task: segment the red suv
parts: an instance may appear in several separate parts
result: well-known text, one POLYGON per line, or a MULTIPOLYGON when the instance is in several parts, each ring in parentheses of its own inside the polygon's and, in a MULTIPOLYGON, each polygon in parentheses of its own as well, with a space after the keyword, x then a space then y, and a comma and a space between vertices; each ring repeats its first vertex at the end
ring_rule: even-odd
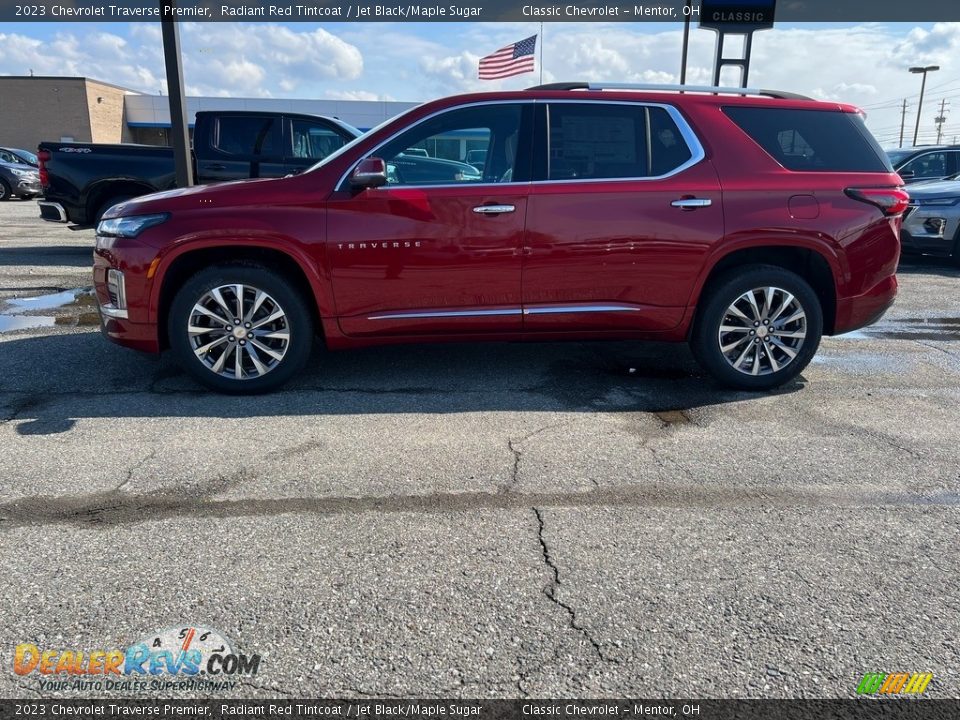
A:
POLYGON ((458 340, 635 339, 689 341, 700 363, 723 384, 746 389, 774 388, 799 374, 815 354, 821 335, 843 333, 876 321, 896 296, 900 222, 909 197, 855 107, 782 93, 736 89, 648 86, 604 86, 569 83, 516 91, 456 96, 424 104, 356 139, 300 175, 184 189, 144 196, 113 207, 98 226, 94 274, 104 333, 119 344, 155 353, 169 347, 189 373, 218 391, 260 392, 279 386, 306 363, 316 334, 330 350, 382 343, 458 340), (485 151, 480 168, 462 161, 485 151))

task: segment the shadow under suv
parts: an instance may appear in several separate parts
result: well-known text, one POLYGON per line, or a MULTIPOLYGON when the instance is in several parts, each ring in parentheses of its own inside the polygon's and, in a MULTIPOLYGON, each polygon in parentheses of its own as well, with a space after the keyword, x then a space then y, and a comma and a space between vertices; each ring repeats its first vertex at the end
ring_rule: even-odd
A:
POLYGON ((815 354, 822 334, 839 334, 875 322, 896 295, 900 223, 909 196, 855 107, 783 93, 735 89, 651 86, 600 86, 572 83, 516 91, 450 97, 421 105, 365 134, 298 176, 175 190, 138 198, 113 207, 98 226, 94 275, 104 334, 120 344, 152 352, 170 348, 184 368, 209 387, 228 392, 261 392, 281 385, 306 362, 316 335, 330 350, 382 343, 433 341, 611 339, 689 341, 699 362, 722 383, 744 389, 772 388, 797 376, 815 354), (407 148, 425 148, 429 156, 452 160, 481 148, 487 153, 480 175, 410 175, 402 159, 407 148))

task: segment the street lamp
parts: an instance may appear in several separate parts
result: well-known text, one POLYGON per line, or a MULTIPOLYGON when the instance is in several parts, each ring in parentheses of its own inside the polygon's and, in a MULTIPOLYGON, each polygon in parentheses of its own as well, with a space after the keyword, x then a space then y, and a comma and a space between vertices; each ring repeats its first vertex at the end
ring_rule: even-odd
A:
POLYGON ((913 67, 909 68, 909 72, 916 74, 922 74, 922 79, 921 90, 919 99, 913 146, 917 145, 921 113, 925 87, 926 78, 928 72, 937 71, 941 67, 934 65, 922 67, 913 67))

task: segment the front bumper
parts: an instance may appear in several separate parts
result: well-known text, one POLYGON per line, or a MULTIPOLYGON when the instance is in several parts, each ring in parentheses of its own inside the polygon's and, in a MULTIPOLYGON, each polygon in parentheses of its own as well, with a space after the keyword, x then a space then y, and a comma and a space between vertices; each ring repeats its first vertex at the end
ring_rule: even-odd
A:
POLYGON ((145 299, 149 296, 148 288, 144 287, 140 273, 132 271, 129 266, 116 267, 110 260, 108 251, 95 251, 94 257, 93 280, 102 333, 111 341, 123 346, 150 353, 159 353, 160 349, 156 323, 150 321, 145 299))
POLYGON ((956 206, 912 206, 905 217, 901 232, 901 244, 904 251, 945 256, 949 256, 953 252, 960 222, 960 209, 956 206))
POLYGON ((42 188, 38 178, 20 178, 12 191, 14 195, 21 196, 35 196, 41 194, 42 188))
POLYGON ((111 317, 104 314, 103 310, 98 301, 98 310, 100 314, 100 325, 101 333, 111 341, 119 345, 148 353, 157 354, 160 350, 157 340, 155 326, 151 324, 132 322, 128 319, 111 317))

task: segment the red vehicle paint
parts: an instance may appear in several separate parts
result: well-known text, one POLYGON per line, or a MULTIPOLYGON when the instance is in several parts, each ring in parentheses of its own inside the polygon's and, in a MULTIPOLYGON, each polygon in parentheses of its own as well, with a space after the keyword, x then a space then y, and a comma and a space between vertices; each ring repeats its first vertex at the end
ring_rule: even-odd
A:
POLYGON ((722 383, 756 389, 778 385, 796 376, 814 353, 821 334, 841 334, 877 320, 895 297, 901 215, 908 196, 853 107, 786 97, 628 90, 535 89, 450 97, 421 106, 372 131, 302 175, 175 190, 137 198, 112 208, 99 226, 94 275, 105 335, 120 344, 155 353, 171 346, 187 369, 214 388, 230 392, 257 392, 277 386, 301 365, 315 333, 332 349, 382 343, 455 340, 646 339, 691 342, 698 358, 722 383), (485 168, 464 172, 466 151, 486 142, 485 168), (403 152, 406 141, 434 155, 403 152), (138 217, 149 226, 129 230, 138 217))

